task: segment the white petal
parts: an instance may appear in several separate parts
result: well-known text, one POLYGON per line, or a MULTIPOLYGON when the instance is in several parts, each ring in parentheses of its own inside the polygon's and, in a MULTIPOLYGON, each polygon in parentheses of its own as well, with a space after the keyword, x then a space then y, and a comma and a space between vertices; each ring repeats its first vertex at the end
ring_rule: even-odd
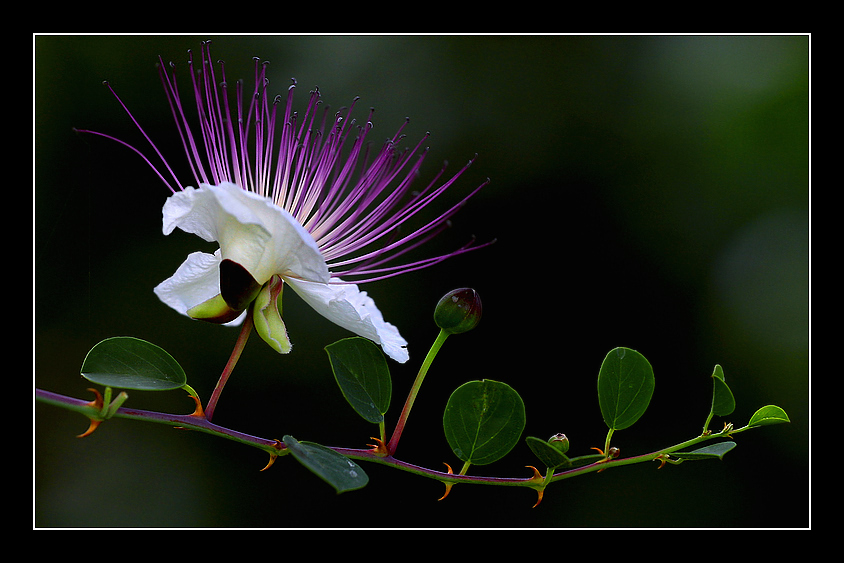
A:
POLYGON ((386 354, 401 363, 408 361, 407 342, 399 333, 396 327, 384 321, 382 315, 371 298, 358 289, 357 285, 341 283, 316 283, 293 278, 284 278, 302 299, 322 315, 336 324, 358 335, 369 339, 380 345, 386 354))
MULTIPOLYGON (((172 276, 162 282, 154 288, 154 292, 160 300, 180 313, 186 316, 189 309, 214 297, 220 293, 219 276, 219 265, 221 261, 219 249, 214 255, 202 252, 195 252, 189 255, 172 276)), ((232 326, 240 324, 244 318, 242 314, 238 319, 225 324, 232 326)))
POLYGON ((220 293, 219 278, 219 265, 221 260, 219 251, 213 255, 202 252, 195 252, 189 255, 172 276, 155 287, 154 291, 160 300, 182 314, 186 314, 187 310, 215 296, 220 293))
POLYGON ((187 232, 195 234, 207 241, 219 241, 223 259, 229 259, 243 266, 259 284, 264 284, 275 274, 323 282, 330 280, 327 265, 312 236, 285 210, 275 205, 272 200, 240 188, 234 184, 225 182, 217 186, 202 184, 199 189, 189 187, 168 197, 163 209, 163 232, 168 235, 177 227, 187 232))

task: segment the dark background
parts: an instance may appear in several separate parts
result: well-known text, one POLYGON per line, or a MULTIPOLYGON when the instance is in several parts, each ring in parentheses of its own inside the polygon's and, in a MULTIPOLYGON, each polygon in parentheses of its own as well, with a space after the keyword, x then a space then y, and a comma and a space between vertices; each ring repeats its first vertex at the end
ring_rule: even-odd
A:
MULTIPOLYGON (((126 334, 152 341, 169 351, 185 368, 190 383, 206 401, 236 339, 236 330, 190 321, 158 302, 151 289, 175 270, 188 252, 208 247, 193 235, 161 235, 161 206, 169 192, 136 154, 108 140, 74 133, 72 127, 102 130, 153 154, 102 81, 108 79, 187 185, 190 179, 155 67, 158 55, 183 65, 188 50, 211 38, 215 56, 226 60, 230 80, 241 77, 251 84, 253 55, 270 61, 271 92, 284 94, 295 76, 300 112, 313 85, 335 109, 360 96, 358 116, 375 106, 373 140, 390 137, 408 115, 408 146, 430 130, 430 151, 420 181, 431 179, 445 159, 453 172, 477 152, 479 158, 444 201, 445 206, 490 177, 491 183, 457 215, 453 228, 426 249, 424 256, 454 248, 474 236, 497 244, 435 267, 363 287, 410 342, 411 361, 391 365, 395 392, 387 423, 392 426, 416 371, 437 331, 430 318, 437 299, 452 288, 474 286, 484 301, 484 319, 475 331, 449 339, 424 383, 397 456, 427 467, 460 466, 443 437, 440 414, 451 391, 470 378, 506 381, 522 394, 527 410, 526 435, 568 434, 575 456, 602 445, 606 433, 594 390, 599 367, 609 349, 622 345, 642 351, 655 368, 656 388, 649 410, 637 424, 614 435, 623 456, 643 453, 697 436, 708 413, 713 365, 721 364, 738 403, 729 420, 742 427, 758 407, 777 403, 793 422, 737 435, 738 447, 722 460, 670 466, 643 464, 551 484, 540 507, 529 489, 458 486, 444 502, 442 484, 378 466, 364 465, 371 478, 366 489, 339 495, 288 457, 263 473, 266 454, 225 440, 151 424, 112 419, 85 440, 73 437, 88 428, 85 417, 41 404, 34 405, 34 526, 49 527, 791 527, 809 526, 809 197, 808 180, 809 38, 789 36, 36 36, 34 40, 34 384, 42 388, 82 398, 92 397, 78 371, 88 349, 104 338, 126 334)), ((323 346, 349 334, 313 313, 289 291, 284 313, 295 349, 281 357, 253 335, 219 405, 214 422, 270 439, 287 434, 332 446, 363 447, 378 430, 355 415, 334 384, 323 346)), ((505 459, 471 473, 527 477, 536 461, 523 441, 505 459)), ((183 393, 138 393, 130 394, 131 406, 188 413, 193 406, 183 393)))

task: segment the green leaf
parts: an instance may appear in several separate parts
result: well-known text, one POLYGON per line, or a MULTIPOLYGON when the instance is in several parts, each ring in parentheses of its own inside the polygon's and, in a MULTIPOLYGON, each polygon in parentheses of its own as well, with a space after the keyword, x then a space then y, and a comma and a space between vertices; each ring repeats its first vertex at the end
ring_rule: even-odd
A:
POLYGON ((752 427, 776 424, 790 422, 789 418, 783 409, 774 405, 768 405, 757 410, 753 415, 747 425, 748 427, 752 427))
POLYGON ((518 393, 505 383, 486 379, 484 380, 467 382, 456 389, 448 399, 443 418, 443 424, 446 438, 455 455, 464 462, 479 465, 489 464, 502 458, 517 444, 525 425, 525 412, 524 403, 518 393))
POLYGON ((368 483, 368 477, 361 467, 348 458, 324 446, 310 442, 299 442, 289 435, 283 436, 283 442, 294 458, 311 471, 329 484, 339 493, 362 488, 368 483))
POLYGON ((587 455, 575 457, 569 459, 570 463, 569 468, 575 468, 591 464, 596 462, 602 460, 606 459, 606 456, 601 454, 591 454, 587 455))
POLYGON ((737 443, 730 441, 724 441, 697 449, 690 452, 679 452, 670 454, 683 460, 718 459, 722 459, 725 454, 736 447, 737 443))
POLYGON ((605 358, 598 375, 598 395, 600 408, 605 422, 612 431, 626 428, 635 423, 647 409, 654 389, 654 375, 650 363, 637 351, 627 348, 619 347, 610 351, 605 358))
POLYGON ((715 415, 720 416, 725 416, 731 414, 735 408, 735 400, 732 392, 725 382, 725 377, 722 369, 720 365, 716 365, 712 374, 713 386, 713 396, 711 412, 715 415))
POLYGON ((570 464, 569 458, 563 453, 551 445, 545 440, 532 436, 528 436, 525 441, 531 450, 546 467, 553 469, 560 466, 570 464))
POLYGON ((160 347, 143 340, 131 337, 114 337, 103 340, 91 349, 84 360, 81 370, 82 376, 95 383, 116 388, 155 391, 178 389, 186 385, 186 374, 176 360, 160 347))
POLYGON ((391 379, 388 365, 381 350, 371 341, 360 337, 352 337, 335 342, 326 348, 335 378, 344 396, 356 412, 366 420, 376 424, 382 422, 391 402, 391 379))

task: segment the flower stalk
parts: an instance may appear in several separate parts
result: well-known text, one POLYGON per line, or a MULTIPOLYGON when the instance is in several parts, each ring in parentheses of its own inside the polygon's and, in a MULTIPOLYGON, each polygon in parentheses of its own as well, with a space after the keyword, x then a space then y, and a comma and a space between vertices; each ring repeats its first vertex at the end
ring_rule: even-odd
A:
POLYGON ((253 314, 251 306, 247 312, 233 350, 213 391, 205 410, 205 418, 210 421, 212 418, 221 394, 239 359, 251 332, 253 325, 253 314))
MULTIPOLYGON (((482 313, 482 305, 479 295, 473 288, 461 288, 449 292, 441 298, 435 308, 433 319, 440 331, 424 360, 409 393, 393 434, 386 448, 389 455, 394 454, 407 421, 411 409, 415 401, 424 379, 433 361, 449 335, 467 332, 475 328, 480 321, 482 313)), ((462 475, 468 468, 468 464, 462 469, 462 475)))
POLYGON ((411 410, 427 373, 436 356, 450 333, 445 330, 441 329, 425 358, 411 388, 396 425, 395 429, 387 446, 387 451, 390 456, 394 454, 408 419, 411 410))

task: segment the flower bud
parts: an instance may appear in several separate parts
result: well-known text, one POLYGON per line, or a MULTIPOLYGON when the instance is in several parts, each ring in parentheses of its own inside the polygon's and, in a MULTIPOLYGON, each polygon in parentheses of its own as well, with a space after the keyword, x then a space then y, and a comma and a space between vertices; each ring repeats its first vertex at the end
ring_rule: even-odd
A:
POLYGON ((451 334, 456 334, 466 332, 476 327, 480 320, 482 311, 481 301, 476 291, 469 288, 463 288, 449 292, 439 300, 434 313, 434 320, 438 327, 451 334))
POLYGON ((560 452, 564 454, 568 451, 569 447, 569 440, 565 434, 559 433, 551 437, 548 441, 549 444, 560 452))

